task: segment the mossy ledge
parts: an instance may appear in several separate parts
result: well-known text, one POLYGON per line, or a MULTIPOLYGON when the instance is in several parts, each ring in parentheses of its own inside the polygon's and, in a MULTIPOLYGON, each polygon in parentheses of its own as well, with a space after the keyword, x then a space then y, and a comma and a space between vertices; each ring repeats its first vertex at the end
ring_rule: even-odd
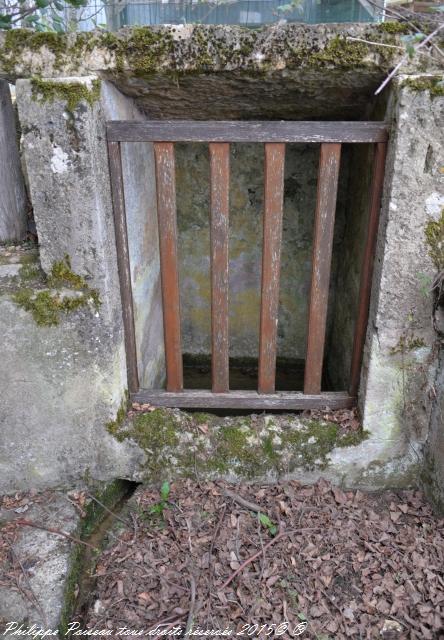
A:
POLYGON ((73 111, 81 102, 85 102, 91 106, 100 99, 100 79, 94 79, 90 88, 85 83, 77 82, 71 82, 69 83, 57 81, 44 80, 37 78, 31 78, 31 87, 33 99, 41 103, 49 102, 53 102, 58 99, 66 102, 68 111, 73 111))
POLYGON ((128 439, 136 443, 147 454, 143 476, 147 479, 202 475, 208 477, 222 477, 252 480, 259 478, 276 478, 299 469, 311 471, 328 467, 330 454, 334 448, 356 446, 368 437, 367 432, 343 432, 336 423, 291 415, 280 416, 256 415, 224 418, 204 413, 193 414, 171 409, 158 409, 145 413, 141 413, 123 422, 117 420, 107 425, 108 432, 120 442, 128 439))
MULTIPOLYGON (((386 71, 394 65, 401 54, 394 48, 376 46, 380 44, 401 44, 400 37, 405 31, 405 26, 397 23, 387 23, 387 25, 359 25, 322 28, 318 25, 273 25, 254 30, 236 26, 192 25, 173 27, 135 27, 115 33, 96 32, 73 34, 36 33, 28 30, 11 30, 0 38, 0 71, 13 79, 17 77, 36 77, 51 78, 70 75, 85 75, 99 71, 108 74, 125 74, 142 77, 160 73, 177 75, 238 69, 247 72, 264 72, 276 68, 324 68, 351 69, 367 67, 374 70, 386 71), (358 36, 359 40, 353 40, 348 36, 358 36)), ((55 87, 45 87, 51 95, 55 87)))
POLYGON ((50 273, 46 276, 36 264, 24 265, 20 271, 20 280, 22 284, 26 282, 29 286, 22 286, 13 292, 12 299, 20 307, 32 314, 34 321, 40 326, 51 326, 58 325, 62 316, 80 308, 91 306, 97 310, 101 304, 98 291, 91 288, 83 277, 73 272, 71 268, 70 258, 67 254, 63 260, 54 263, 50 273))

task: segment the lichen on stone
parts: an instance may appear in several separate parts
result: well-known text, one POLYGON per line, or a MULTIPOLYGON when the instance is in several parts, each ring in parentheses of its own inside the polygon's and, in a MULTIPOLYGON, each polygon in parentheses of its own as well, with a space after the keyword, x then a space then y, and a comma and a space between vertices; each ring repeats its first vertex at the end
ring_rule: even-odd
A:
POLYGON ((85 102, 92 107, 94 103, 100 99, 100 79, 93 79, 91 88, 85 84, 80 82, 63 82, 39 79, 35 77, 31 79, 31 89, 33 98, 41 103, 52 102, 59 100, 66 101, 68 111, 74 111, 81 102, 85 102))
POLYGON ((443 207, 440 217, 436 220, 432 219, 426 224, 425 231, 425 236, 428 247, 429 254, 438 272, 444 270, 444 209, 443 207))
POLYGON ((91 305, 97 310, 101 303, 97 290, 90 288, 85 279, 72 271, 69 256, 66 255, 63 260, 55 262, 47 277, 37 265, 26 265, 21 268, 19 275, 21 281, 35 286, 22 286, 13 291, 12 298, 15 303, 26 311, 31 313, 34 320, 40 326, 51 326, 58 325, 62 315, 67 314, 77 309, 91 305))
POLYGON ((400 337, 397 344, 395 346, 391 347, 389 351, 390 355, 403 354, 407 353, 414 350, 425 346, 425 342, 424 339, 415 335, 411 332, 404 332, 400 337))

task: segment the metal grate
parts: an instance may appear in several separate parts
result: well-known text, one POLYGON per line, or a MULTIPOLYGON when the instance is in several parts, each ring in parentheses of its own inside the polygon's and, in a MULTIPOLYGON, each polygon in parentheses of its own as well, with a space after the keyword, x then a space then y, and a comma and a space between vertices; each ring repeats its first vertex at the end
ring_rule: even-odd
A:
POLYGON ((262 409, 285 409, 344 408, 354 405, 359 384, 361 363, 368 316, 373 260, 376 241, 388 134, 386 124, 376 122, 206 122, 188 121, 124 122, 108 122, 107 132, 126 342, 129 389, 134 399, 163 406, 262 409), (230 178, 229 163, 229 146, 231 142, 264 143, 264 203, 258 392, 229 390, 229 327, 228 246, 230 178), (204 142, 209 144, 211 197, 210 205, 211 273, 212 390, 183 390, 183 370, 181 344, 175 174, 174 142, 204 142), (282 231, 285 144, 296 143, 321 143, 312 260, 312 274, 309 307, 307 348, 303 391, 275 393, 277 325, 282 231), (362 267, 358 311, 353 347, 349 389, 341 392, 323 392, 321 387, 336 202, 342 143, 373 144, 375 148, 369 207, 369 223, 362 267), (120 145, 124 142, 153 141, 155 160, 167 382, 165 390, 139 390, 135 334, 120 145))

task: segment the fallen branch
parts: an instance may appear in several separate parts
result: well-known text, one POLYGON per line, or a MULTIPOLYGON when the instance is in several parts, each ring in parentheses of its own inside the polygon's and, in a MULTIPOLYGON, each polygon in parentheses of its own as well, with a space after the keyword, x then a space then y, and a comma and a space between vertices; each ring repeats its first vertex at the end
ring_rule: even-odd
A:
POLYGON ((43 526, 35 522, 23 519, 18 519, 12 522, 17 525, 22 526, 27 526, 43 530, 49 533, 63 537, 71 541, 88 547, 94 550, 98 551, 98 548, 91 544, 87 542, 73 536, 61 530, 43 526))
MULTIPOLYGON (((408 61, 409 57, 408 54, 404 56, 378 88, 375 92, 375 95, 378 95, 387 85, 390 81, 396 74, 401 67, 408 61)), ((430 34, 414 48, 416 52, 430 41, 434 37, 444 28, 444 24, 442 24, 430 34)))
POLYGON ((249 510, 258 513, 262 513, 263 509, 254 503, 247 500, 243 498, 237 494, 229 490, 224 490, 224 496, 231 498, 235 502, 249 510))
POLYGON ((196 595, 196 584, 194 576, 190 573, 191 596, 190 597, 190 606, 189 613, 186 626, 185 636, 189 635, 192 629, 194 620, 194 614, 196 595))
POLYGON ((218 590, 220 591, 226 588, 239 573, 243 571, 248 565, 260 556, 264 554, 267 549, 274 544, 284 537, 288 532, 282 532, 278 534, 271 540, 259 551, 250 557, 242 563, 239 567, 223 584, 218 590))
POLYGON ((116 514, 98 499, 93 495, 87 491, 85 492, 88 497, 94 501, 108 513, 116 519, 123 523, 127 527, 131 526, 131 523, 122 518, 116 514))
MULTIPOLYGON (((31 597, 29 598, 34 605, 41 616, 43 624, 48 627, 48 623, 46 615, 42 607, 40 602, 35 594, 29 579, 29 577, 20 559, 14 551, 11 545, 10 551, 13 561, 18 563, 24 578, 31 597)), ((17 585, 21 592, 27 594, 21 588, 17 578, 17 585)))

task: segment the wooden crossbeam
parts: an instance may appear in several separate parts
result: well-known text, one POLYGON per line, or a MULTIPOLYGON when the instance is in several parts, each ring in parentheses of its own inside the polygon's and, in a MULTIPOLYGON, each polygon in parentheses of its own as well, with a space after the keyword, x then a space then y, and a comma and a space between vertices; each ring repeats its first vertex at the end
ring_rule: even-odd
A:
POLYGON ((107 123, 107 132, 108 140, 117 141, 207 142, 265 142, 333 143, 337 142, 350 143, 369 143, 386 141, 388 136, 388 128, 385 123, 356 121, 349 122, 275 121, 262 122, 250 121, 187 121, 173 120, 171 121, 149 121, 145 122, 121 121, 111 121, 107 123))
POLYGON ((180 309, 177 244, 177 230, 174 145, 168 142, 154 143, 154 151, 156 168, 158 225, 159 229, 160 260, 163 309, 165 352, 167 381, 166 385, 168 391, 179 391, 183 389, 183 368, 181 346, 180 309))
POLYGON ((229 276, 229 182, 230 163, 229 158, 230 148, 228 143, 210 143, 209 148, 210 153, 211 213, 211 311, 212 345, 212 391, 218 393, 229 391, 229 324, 228 320, 229 276))
POLYGON ((278 316, 281 248, 284 188, 285 143, 266 143, 265 148, 265 168, 263 242, 260 329, 258 387, 259 393, 274 393, 275 389, 277 331, 278 316))
POLYGON ((309 309, 307 347, 304 382, 304 394, 319 394, 321 390, 321 385, 327 314, 334 227, 337 191, 341 152, 341 144, 321 144, 318 178, 317 198, 313 245, 312 274, 309 309))
POLYGON ((148 403, 154 406, 186 408, 267 410, 285 410, 292 411, 310 409, 335 409, 350 408, 355 405, 356 400, 346 392, 332 392, 313 395, 307 395, 300 392, 281 392, 274 394, 260 394, 254 391, 231 391, 227 393, 215 393, 205 390, 185 390, 179 393, 173 393, 162 390, 150 390, 142 389, 130 397, 135 402, 148 403))

